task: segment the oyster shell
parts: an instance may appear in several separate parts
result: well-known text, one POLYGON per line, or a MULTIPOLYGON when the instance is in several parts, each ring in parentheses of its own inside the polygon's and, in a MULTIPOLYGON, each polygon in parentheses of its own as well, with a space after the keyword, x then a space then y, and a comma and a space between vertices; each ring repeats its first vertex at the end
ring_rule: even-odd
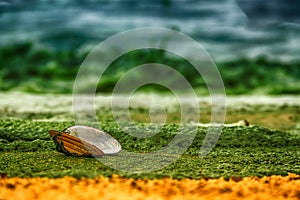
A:
POLYGON ((56 145, 56 150, 60 152, 64 153, 68 155, 93 156, 100 156, 112 154, 115 154, 121 151, 121 146, 119 142, 114 138, 110 135, 100 130, 91 127, 83 126, 73 126, 68 128, 61 132, 54 130, 50 130, 49 133, 51 137, 56 145))

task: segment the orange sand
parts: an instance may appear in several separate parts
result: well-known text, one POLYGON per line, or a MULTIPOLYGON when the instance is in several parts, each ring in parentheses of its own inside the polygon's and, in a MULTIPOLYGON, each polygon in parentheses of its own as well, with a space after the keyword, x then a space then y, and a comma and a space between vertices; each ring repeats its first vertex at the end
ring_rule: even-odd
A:
POLYGON ((253 177, 242 178, 234 177, 227 182, 222 178, 219 179, 197 180, 186 179, 182 180, 165 179, 153 180, 137 180, 122 178, 118 176, 113 176, 113 178, 104 178, 88 179, 86 178, 78 179, 67 177, 55 179, 43 178, 0 178, 0 200, 13 199, 51 199, 49 200, 58 199, 66 200, 73 199, 85 199, 89 200, 96 199, 182 199, 186 200, 189 199, 252 199, 258 200, 285 199, 300 199, 300 175, 290 174, 286 177, 278 176, 273 176, 261 178, 253 177))

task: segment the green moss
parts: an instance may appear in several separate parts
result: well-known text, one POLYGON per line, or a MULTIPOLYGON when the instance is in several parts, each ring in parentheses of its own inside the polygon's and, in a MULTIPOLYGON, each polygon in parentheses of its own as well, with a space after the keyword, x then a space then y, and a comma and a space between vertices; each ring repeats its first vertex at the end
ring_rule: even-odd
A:
MULTIPOLYGON (((207 128, 198 128, 194 126, 187 126, 186 130, 193 130, 197 129, 197 134, 190 148, 175 162, 155 172, 134 174, 121 172, 110 168, 106 166, 94 158, 67 156, 54 150, 56 149, 47 131, 51 129, 62 130, 74 124, 71 122, 38 122, 30 120, 6 119, 0 119, 0 174, 6 174, 10 177, 16 176, 25 177, 45 176, 50 177, 73 176, 78 178, 83 177, 94 177, 102 175, 109 177, 113 174, 119 174, 126 177, 141 178, 155 178, 170 177, 178 179, 187 178, 195 178, 210 177, 215 178, 219 177, 242 176, 262 176, 275 174, 286 175, 290 173, 300 174, 300 164, 299 160, 300 154, 299 148, 300 140, 300 134, 294 133, 292 134, 284 132, 266 129, 258 126, 248 127, 228 127, 224 128, 221 136, 216 146, 209 155, 203 158, 198 156, 203 139, 207 131, 207 128)), ((190 134, 190 131, 180 132, 177 124, 167 124, 154 136, 150 138, 141 138, 137 139, 123 132, 115 123, 107 121, 102 121, 101 126, 103 130, 108 132, 116 138, 122 145, 123 149, 130 151, 143 153, 155 150, 165 145, 177 134, 190 134)), ((157 126, 149 124, 140 124, 147 133, 157 129, 157 126)), ((108 159, 114 161, 117 157, 109 155, 108 159)), ((133 131, 135 127, 129 125, 128 129, 133 131)), ((162 158, 167 155, 161 155, 162 158)))
MULTIPOLYGON (((73 49, 61 50, 55 50, 45 49, 35 46, 33 43, 27 42, 25 43, 0 47, 0 91, 17 90, 34 93, 45 93, 49 92, 56 93, 71 93, 73 82, 80 66, 86 56, 89 52, 80 52, 73 49)), ((267 94, 299 94, 300 88, 299 75, 300 77, 300 62, 295 62, 285 63, 278 61, 271 61, 263 57, 251 60, 242 58, 230 61, 217 63, 217 66, 222 76, 226 89, 227 94, 247 94, 255 92, 261 92, 267 94)), ((173 68, 187 79, 193 87, 202 93, 208 94, 205 81, 189 62, 174 56, 167 52, 160 50, 149 49, 149 50, 132 51, 116 59, 105 71, 98 85, 97 92, 107 93, 111 93, 116 83, 128 70, 145 63, 159 63, 164 64, 173 68)), ((142 90, 163 92, 167 91, 165 88, 152 85, 142 88, 142 90)), ((164 76, 166 83, 174 84, 174 77, 164 76)), ((214 77, 205 77, 209 84, 213 85, 214 81, 214 77)), ((88 90, 90 86, 87 80, 87 85, 81 87, 88 90)), ((136 77, 142 79, 138 73, 136 77)), ((162 1, 163 3, 172 1, 162 1)))

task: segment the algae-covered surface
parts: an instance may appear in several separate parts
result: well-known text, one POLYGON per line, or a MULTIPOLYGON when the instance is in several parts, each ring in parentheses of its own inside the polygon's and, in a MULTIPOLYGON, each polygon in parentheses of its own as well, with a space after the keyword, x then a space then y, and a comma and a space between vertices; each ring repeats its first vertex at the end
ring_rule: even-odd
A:
MULTIPOLYGON (((56 151, 55 146, 48 133, 49 129, 62 130, 74 124, 71 111, 72 97, 67 95, 33 95, 18 93, 2 93, 0 103, 0 173, 5 176, 12 177, 34 177, 39 176, 52 177, 73 176, 77 178, 82 177, 96 177, 100 175, 111 177, 114 173, 125 177, 142 178, 159 178, 168 177, 177 179, 188 178, 214 178, 223 177, 227 178, 235 176, 242 177, 254 176, 285 175, 289 173, 300 174, 300 112, 299 97, 295 96, 285 97, 229 97, 226 118, 226 123, 233 122, 244 118, 250 122, 250 126, 223 127, 222 133, 215 147, 206 157, 199 157, 199 151, 208 129, 204 127, 200 127, 193 123, 193 115, 191 121, 185 124, 186 130, 196 130, 196 136, 190 146, 178 160, 161 169, 146 173, 129 173, 110 168, 95 158, 67 156, 56 151), (256 98, 256 103, 251 101, 256 98)), ((160 101, 168 111, 167 121, 154 136, 146 138, 136 138, 125 133, 114 120, 109 108, 110 98, 102 96, 96 104, 97 115, 101 129, 109 133, 120 142, 124 150, 139 153, 147 153, 158 149, 167 144, 177 134, 189 134, 180 132, 178 121, 178 110, 172 100, 165 97, 140 97, 130 109, 132 118, 150 134, 159 126, 149 122, 148 109, 143 103, 145 98, 150 102, 155 99, 160 101)), ((200 122, 207 123, 210 116, 210 111, 207 97, 203 98, 198 102, 202 109, 200 122)), ((115 161, 118 156, 106 156, 107 160, 115 161)), ((128 123, 128 129, 132 128, 132 124, 128 123)), ((165 154, 156 159, 164 159, 165 154)), ((149 166, 155 162, 149 161, 149 166)))
MULTIPOLYGON (((82 63, 86 57, 94 47, 83 47, 86 45, 77 48, 72 45, 68 48, 58 48, 64 42, 54 45, 56 48, 48 48, 34 42, 27 41, 0 46, 0 67, 1 71, 0 76, 0 91, 10 91, 14 90, 40 94, 41 93, 51 93, 72 94, 74 80, 82 63)), ((216 60, 216 64, 220 73, 225 86, 227 94, 255 94, 259 93, 264 94, 292 94, 296 95, 300 93, 300 62, 298 58, 298 52, 296 51, 297 60, 280 60, 277 54, 273 59, 263 55, 253 58, 247 56, 225 60, 221 59, 216 60)), ((201 94, 209 95, 207 88, 207 80, 215 80, 215 77, 206 77, 204 80, 197 70, 185 59, 173 55, 168 51, 153 49, 141 49, 128 52, 116 59, 107 69, 102 75, 101 79, 98 83, 97 92, 102 93, 112 92, 116 84, 128 71, 146 63, 162 63, 182 74, 195 90, 201 94)), ((166 88, 155 85, 147 84, 146 86, 138 88, 144 91, 148 90, 157 92, 166 91, 166 88)), ((92 84, 87 77, 85 82, 81 83, 88 91, 92 84)), ((178 80, 173 76, 168 76, 168 82, 176 84, 178 80)), ((143 80, 143 74, 138 74, 140 80, 143 80)), ((162 42, 169 46, 168 40, 162 42)), ((65 39, 74 37, 62 37, 65 39)), ((100 66, 105 70, 106 66, 100 66)), ((229 52, 225 52, 221 54, 224 55, 229 52)), ((15 22, 5 24, 15 24, 15 22)))

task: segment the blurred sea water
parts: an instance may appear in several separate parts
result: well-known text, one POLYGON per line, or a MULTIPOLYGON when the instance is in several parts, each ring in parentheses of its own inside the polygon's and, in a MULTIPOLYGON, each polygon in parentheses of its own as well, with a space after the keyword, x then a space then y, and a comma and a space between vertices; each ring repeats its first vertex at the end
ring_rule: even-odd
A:
POLYGON ((252 58, 263 55, 272 58, 286 61, 299 60, 300 45, 300 0, 291 1, 277 0, 268 1, 258 0, 153 0, 82 0, 78 1, 68 0, 0 0, 0 46, 14 44, 20 42, 28 41, 55 49, 77 49, 92 47, 109 37, 120 32, 134 28, 149 27, 163 27, 178 30, 190 36, 201 44, 215 60, 227 60, 241 57, 252 58))

